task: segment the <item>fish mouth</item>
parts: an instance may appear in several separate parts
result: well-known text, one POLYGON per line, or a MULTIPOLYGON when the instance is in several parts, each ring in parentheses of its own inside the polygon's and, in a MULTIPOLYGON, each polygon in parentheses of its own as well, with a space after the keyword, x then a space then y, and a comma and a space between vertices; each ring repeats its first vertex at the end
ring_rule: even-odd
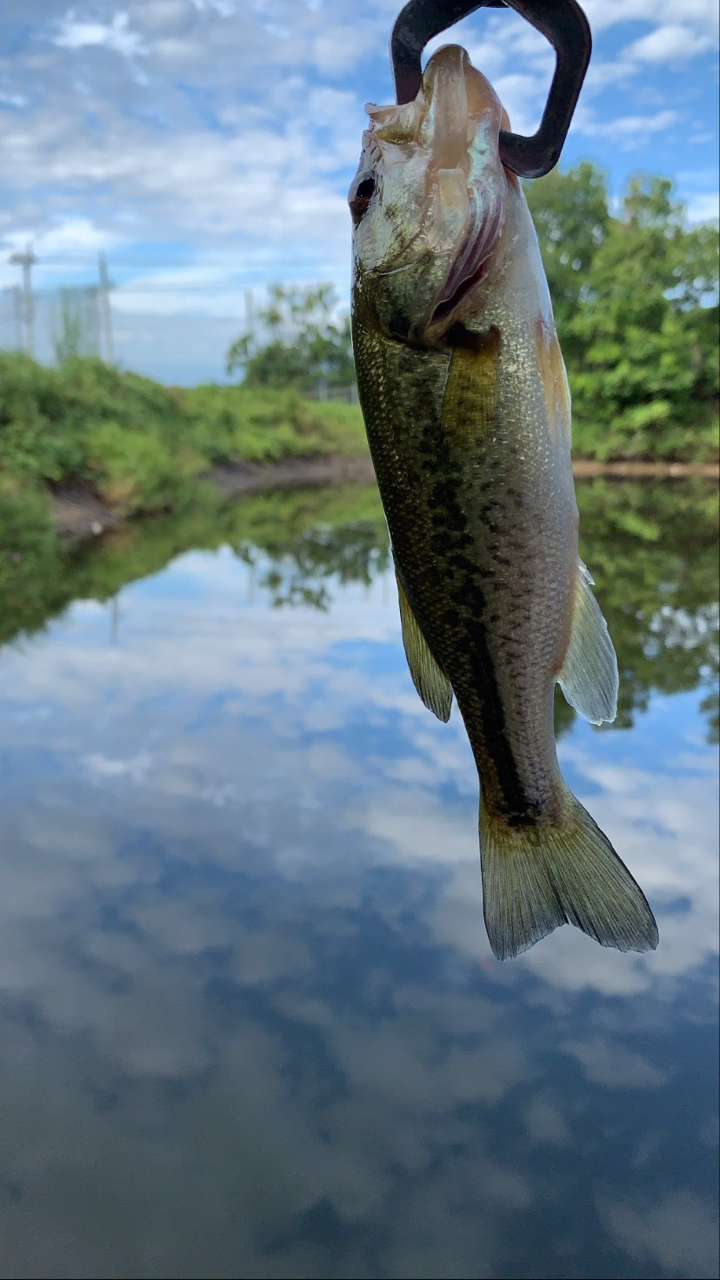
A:
POLYGON ((497 244, 504 222, 504 208, 497 202, 489 215, 480 218, 476 198, 471 196, 470 230, 461 243, 445 281, 438 293, 429 323, 434 325, 449 318, 482 281, 488 267, 490 258, 497 244))

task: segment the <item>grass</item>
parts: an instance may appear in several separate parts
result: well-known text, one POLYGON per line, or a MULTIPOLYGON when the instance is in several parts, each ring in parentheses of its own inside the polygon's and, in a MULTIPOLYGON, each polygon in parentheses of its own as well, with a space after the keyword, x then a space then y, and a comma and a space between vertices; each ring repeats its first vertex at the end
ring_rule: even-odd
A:
POLYGON ((37 493, 50 486, 73 484, 88 487, 120 515, 173 509, 183 501, 197 477, 212 466, 241 460, 265 463, 284 458, 328 454, 361 455, 367 447, 359 408, 334 402, 313 404, 296 393, 209 385, 186 390, 166 387, 134 373, 120 371, 94 358, 74 358, 57 368, 43 367, 19 353, 0 353, 0 470, 7 492, 37 493))

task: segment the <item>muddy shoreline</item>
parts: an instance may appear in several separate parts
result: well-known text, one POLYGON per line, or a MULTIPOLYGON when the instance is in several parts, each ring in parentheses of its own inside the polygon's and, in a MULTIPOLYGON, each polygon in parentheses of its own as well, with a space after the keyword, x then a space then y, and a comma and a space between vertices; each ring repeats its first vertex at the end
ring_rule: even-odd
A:
MULTIPOLYGON (((306 487, 374 479, 374 472, 369 455, 353 458, 332 455, 313 458, 292 458, 269 465, 242 463, 213 468, 202 477, 210 480, 229 498, 263 490, 306 487)), ((83 490, 69 487, 57 489, 51 496, 51 507, 58 534, 64 538, 79 539, 97 536, 123 522, 124 518, 115 513, 95 496, 83 490)), ((681 478, 697 476, 720 481, 720 464, 696 465, 677 463, 654 463, 634 462, 600 463, 592 460, 576 459, 572 465, 576 478, 608 477, 613 478, 681 478)))

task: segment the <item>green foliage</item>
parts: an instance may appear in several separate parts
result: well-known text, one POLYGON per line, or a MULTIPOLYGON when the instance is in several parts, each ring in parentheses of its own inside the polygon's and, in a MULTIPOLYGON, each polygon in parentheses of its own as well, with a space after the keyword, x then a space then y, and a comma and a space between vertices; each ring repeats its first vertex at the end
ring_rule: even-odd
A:
POLYGON ((184 408, 193 425, 194 436, 207 458, 219 464, 239 459, 255 462, 271 462, 283 457, 306 456, 335 452, 353 455, 364 452, 367 447, 359 408, 335 402, 316 404, 305 400, 296 392, 254 388, 244 384, 239 387, 202 386, 182 393, 184 408))
POLYGON ((349 385, 355 378, 350 332, 349 315, 337 321, 334 317, 337 304, 333 286, 325 284, 310 288, 290 288, 277 284, 270 287, 267 305, 259 311, 256 324, 242 334, 230 348, 227 358, 227 371, 242 370, 247 387, 290 388, 300 391, 314 391, 319 384, 328 387, 349 385))
POLYGON ((601 460, 643 458, 703 462, 717 457, 718 335, 718 233, 713 227, 685 228, 684 207, 674 199, 669 180, 636 176, 628 185, 617 218, 609 214, 604 178, 592 165, 582 164, 564 174, 555 173, 528 186, 528 199, 537 228, 573 395, 576 453, 601 460))
POLYGON ((587 275, 599 248, 605 240, 610 222, 605 176, 589 162, 584 162, 565 172, 555 169, 545 177, 525 184, 525 192, 537 232, 559 333, 566 361, 570 364, 582 356, 583 344, 575 336, 572 322, 585 297, 587 275))
POLYGON ((158 429, 140 430, 126 427, 121 421, 109 419, 101 422, 93 431, 88 442, 87 469, 106 502, 117 512, 124 513, 168 509, 178 504, 187 489, 187 481, 205 468, 205 459, 183 440, 175 441, 171 434, 158 429))
POLYGON ((20 630, 32 630, 43 624, 49 612, 45 587, 58 582, 58 542, 53 521, 45 496, 32 485, 26 477, 5 473, 0 476, 0 601, 0 643, 20 630))
POLYGON ((631 725, 634 712, 646 708, 652 690, 668 693, 691 691, 699 685, 707 689, 706 707, 714 740, 717 736, 717 711, 711 707, 712 696, 718 692, 718 646, 717 568, 718 564, 717 487, 700 481, 631 482, 602 479, 578 486, 581 551, 597 583, 597 595, 615 643, 620 669, 620 687, 617 726, 631 725))
POLYGON ((0 352, 0 466, 3 471, 55 479, 63 469, 62 457, 63 449, 59 442, 55 427, 63 413, 63 401, 58 385, 58 372, 37 364, 24 354, 0 352))
POLYGON ((108 366, 96 358, 69 359, 58 369, 44 368, 23 355, 0 353, 0 473, 23 477, 29 482, 72 483, 89 486, 120 514, 160 511, 178 505, 193 488, 192 481, 214 464, 239 461, 267 462, 284 457, 334 453, 359 454, 366 448, 359 409, 339 403, 313 404, 294 392, 240 387, 206 386, 186 391, 167 388, 149 379, 108 366))

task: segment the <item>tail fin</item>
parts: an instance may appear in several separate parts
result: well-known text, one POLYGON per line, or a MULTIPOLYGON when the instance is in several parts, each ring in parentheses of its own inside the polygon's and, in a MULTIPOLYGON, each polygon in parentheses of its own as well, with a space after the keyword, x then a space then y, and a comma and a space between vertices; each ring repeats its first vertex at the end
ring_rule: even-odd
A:
POLYGON ((561 820, 529 826, 512 827, 481 804, 481 848, 485 922, 492 950, 499 960, 517 955, 564 923, 572 923, 604 946, 623 950, 653 951, 659 942, 656 922, 644 894, 593 819, 570 792, 566 791, 566 814, 561 820))

